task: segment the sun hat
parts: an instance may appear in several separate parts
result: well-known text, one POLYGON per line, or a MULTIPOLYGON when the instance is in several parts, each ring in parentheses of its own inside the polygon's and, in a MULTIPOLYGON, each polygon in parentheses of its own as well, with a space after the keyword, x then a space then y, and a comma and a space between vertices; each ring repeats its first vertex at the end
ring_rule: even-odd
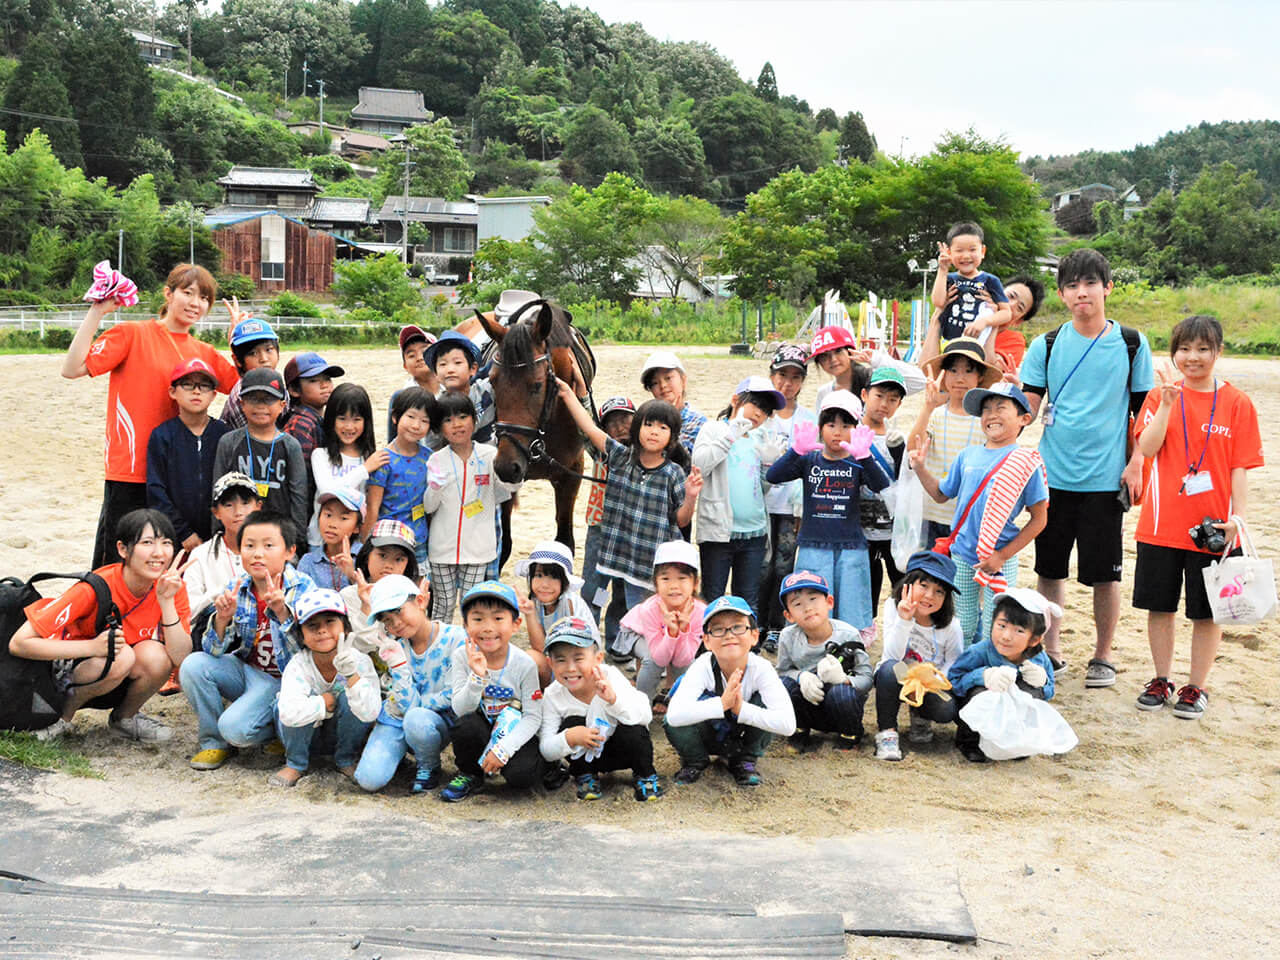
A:
POLYGON ((1023 413, 1030 413, 1030 405, 1025 395, 1017 385, 1007 381, 1002 381, 985 388, 977 388, 968 390, 963 399, 963 405, 965 410, 969 415, 977 417, 981 415, 982 405, 988 397, 995 396, 1007 398, 1020 407, 1023 413))
POLYGON ((1038 592, 1028 587, 1012 587, 997 595, 995 599, 998 604, 1003 598, 1008 598, 1028 612, 1040 614, 1048 621, 1062 618, 1064 614, 1062 607, 1046 598, 1038 592))
POLYGON ((836 326, 825 326, 817 330, 812 340, 810 350, 810 360, 816 360, 821 355, 846 347, 852 349, 857 347, 852 334, 847 328, 836 326))
POLYGON ((335 591, 323 587, 304 591, 299 594, 293 605, 295 619, 300 625, 318 614, 329 612, 344 617, 348 617, 348 610, 340 595, 335 591))
POLYGON ((256 318, 249 318, 239 323, 232 333, 229 345, 233 347, 240 346, 248 343, 267 340, 278 341, 278 336, 267 321, 256 318))
POLYGON ((650 374, 656 371, 674 369, 685 374, 685 368, 681 361, 672 351, 658 351, 649 355, 643 366, 640 379, 643 387, 649 390, 650 382, 650 374))
POLYGON ((421 595, 421 589, 409 578, 399 574, 383 576, 372 586, 369 596, 370 611, 368 615, 368 624, 376 624, 378 615, 400 609, 408 599, 421 595))
POLYGON ((245 373, 240 382, 240 392, 241 398, 251 393, 264 393, 278 400, 285 400, 286 394, 283 380, 278 372, 266 367, 258 367, 245 373))
POLYGON ((211 501, 216 503, 232 489, 242 489, 250 493, 251 497, 255 499, 261 499, 257 484, 248 476, 241 472, 233 471, 224 474, 217 479, 212 486, 211 501))
POLYGON ((429 345, 436 342, 436 337, 419 326, 410 324, 401 328, 399 335, 399 347, 402 353, 412 343, 420 340, 425 342, 429 345))
POLYGON ((366 496, 356 488, 336 487, 331 489, 321 490, 316 494, 317 507, 323 506, 324 503, 330 500, 337 500, 349 509, 357 511, 362 520, 365 516, 366 508, 366 496))
POLYGON ((589 620, 580 617, 566 616, 555 621, 548 630, 544 642, 544 651, 549 651, 553 645, 562 644, 583 648, 599 645, 599 635, 595 624, 589 620))
POLYGON ((430 369, 434 370, 440 353, 449 349, 461 348, 467 355, 471 364, 478 364, 480 351, 469 337, 453 329, 447 329, 442 332, 438 339, 428 347, 424 354, 424 359, 430 369))
POLYGON ((741 614, 750 618, 752 625, 756 624, 756 618, 748 603, 742 598, 732 595, 723 595, 707 605, 703 612, 703 618, 704 632, 706 627, 714 617, 722 613, 731 612, 741 614))
POLYGON ((531 291, 515 289, 510 289, 502 291, 494 310, 495 318, 504 325, 508 324, 510 319, 521 307, 540 299, 539 294, 531 291))
POLYGON ((209 364, 198 356, 181 362, 172 369, 169 380, 171 387, 183 378, 194 374, 206 377, 216 386, 218 382, 217 375, 209 364))
POLYGON ((495 599, 510 607, 517 616, 519 616, 519 600, 514 589, 510 586, 494 580, 486 580, 468 590, 462 598, 461 604, 464 608, 473 601, 486 597, 495 599))
POLYGON ((783 600, 788 594, 804 589, 818 590, 827 596, 831 596, 831 591, 827 580, 819 574, 805 570, 800 570, 790 574, 783 579, 779 591, 779 600, 783 600))
POLYGON ((573 570, 573 553, 566 545, 554 540, 546 540, 537 543, 527 558, 517 562, 514 571, 517 576, 527 577, 533 564, 548 564, 561 567, 572 590, 579 590, 584 580, 575 576, 573 570))
POLYGON ((904 377, 896 367, 886 365, 877 368, 873 371, 867 388, 888 384, 899 387, 905 397, 907 391, 904 377))
POLYGON ((416 537, 411 527, 400 521, 392 519, 383 519, 376 522, 371 531, 367 543, 372 547, 393 546, 398 546, 407 550, 412 554, 416 549, 416 537))
POLYGON ((931 578, 941 583, 953 592, 959 590, 955 583, 956 575, 956 565, 950 557, 931 551, 921 551, 914 552, 909 559, 904 573, 919 571, 926 574, 931 578))
POLYGON ((769 367, 771 373, 790 366, 799 369, 802 374, 807 374, 807 364, 809 360, 809 352, 804 346, 790 344, 783 344, 775 351, 769 367))
POLYGON ((655 550, 653 562, 654 568, 667 564, 679 564, 693 569, 696 573, 700 573, 700 556, 698 548, 693 544, 682 539, 660 543, 655 550))
POLYGON ((828 409, 838 409, 850 415, 855 422, 861 419, 863 412, 863 406, 859 398, 850 391, 846 390, 832 390, 823 400, 819 408, 819 416, 828 409))
POLYGON ((634 402, 628 398, 623 396, 615 396, 607 399, 601 404, 599 412, 599 417, 602 422, 610 413, 621 411, 633 413, 637 410, 634 402))
POLYGON ((931 378, 936 378, 939 370, 950 356, 964 356, 979 367, 981 377, 979 386, 987 387, 1001 380, 1003 376, 999 370, 987 363, 983 346, 976 338, 960 337, 949 341, 943 351, 920 365, 922 370, 931 378))
POLYGON ((787 405, 784 395, 774 387, 766 377, 758 375, 751 375, 739 382, 734 392, 735 396, 740 396, 747 393, 757 393, 769 395, 773 397, 776 409, 781 409, 787 405))
POLYGON ((298 379, 315 377, 325 375, 332 377, 342 377, 346 373, 342 367, 328 363, 320 354, 313 352, 306 352, 295 356, 286 365, 284 375, 286 383, 292 384, 298 379))

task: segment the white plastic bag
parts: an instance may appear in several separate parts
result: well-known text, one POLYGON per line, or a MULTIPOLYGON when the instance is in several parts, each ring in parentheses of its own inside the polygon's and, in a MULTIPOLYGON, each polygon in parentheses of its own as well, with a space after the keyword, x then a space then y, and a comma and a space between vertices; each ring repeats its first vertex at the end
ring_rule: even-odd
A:
POLYGON ((925 492, 921 483, 913 470, 908 468, 903 470, 892 490, 889 504, 894 520, 891 544, 891 551, 896 566, 900 569, 905 569, 910 556, 923 548, 923 509, 925 492))
POLYGON ((1078 739, 1066 721, 1048 702, 1037 699, 1018 687, 999 693, 986 689, 973 697, 960 711, 960 716, 980 737, 980 748, 985 755, 995 761, 1044 754, 1059 754, 1068 752, 1078 744, 1078 739))
POLYGON ((1277 607, 1277 595, 1272 559, 1260 559, 1241 517, 1234 517, 1240 531, 1240 539, 1244 556, 1226 556, 1213 562, 1203 570, 1206 591, 1215 623, 1226 626, 1255 624, 1272 615, 1277 607))

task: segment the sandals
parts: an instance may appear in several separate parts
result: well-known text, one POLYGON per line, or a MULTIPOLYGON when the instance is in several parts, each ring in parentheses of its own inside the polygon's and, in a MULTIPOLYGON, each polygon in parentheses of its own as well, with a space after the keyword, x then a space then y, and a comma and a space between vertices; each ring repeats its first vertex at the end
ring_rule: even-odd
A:
MULTIPOLYGON (((289 779, 281 775, 282 771, 277 771, 268 778, 268 784, 273 787, 290 789, 295 787, 305 773, 298 773, 295 778, 289 779)), ((286 768, 296 773, 292 768, 286 768)))
POLYGON ((654 717, 660 717, 666 715, 669 698, 669 690, 656 694, 652 702, 652 713, 654 717))
POLYGON ((1117 671, 1114 665, 1107 661, 1099 658, 1089 660, 1086 670, 1084 684, 1085 688, 1103 688, 1113 686, 1116 682, 1117 671))

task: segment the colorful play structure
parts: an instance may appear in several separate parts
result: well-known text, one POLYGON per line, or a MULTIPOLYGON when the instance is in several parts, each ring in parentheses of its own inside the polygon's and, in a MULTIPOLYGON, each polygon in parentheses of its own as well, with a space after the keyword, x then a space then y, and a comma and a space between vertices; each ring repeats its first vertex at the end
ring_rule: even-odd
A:
POLYGON ((834 290, 827 290, 819 306, 815 307, 796 335, 802 343, 823 326, 840 326, 851 331, 860 345, 869 348, 882 348, 911 362, 921 350, 930 315, 925 300, 911 300, 909 304, 909 328, 906 332, 905 349, 899 350, 901 330, 901 303, 896 300, 882 300, 874 292, 868 292, 867 298, 858 304, 856 321, 834 290))

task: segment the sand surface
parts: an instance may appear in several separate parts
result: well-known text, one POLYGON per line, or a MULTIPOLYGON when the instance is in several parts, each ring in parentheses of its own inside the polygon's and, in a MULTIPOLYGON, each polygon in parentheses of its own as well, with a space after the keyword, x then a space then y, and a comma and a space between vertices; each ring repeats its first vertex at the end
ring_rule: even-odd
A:
MULTIPOLYGON (((107 781, 66 784, 80 797, 101 789, 130 798, 139 809, 160 805, 230 811, 245 803, 297 813, 340 830, 387 809, 426 820, 518 818, 590 823, 643 831, 682 828, 815 838, 860 833, 877 842, 901 840, 931 865, 956 871, 982 939, 976 947, 850 938, 849 955, 871 957, 1124 957, 1202 951, 1221 957, 1264 957, 1280 939, 1274 906, 1280 897, 1277 791, 1280 768, 1275 622, 1228 632, 1211 680, 1211 709, 1199 723, 1138 712, 1132 703, 1151 673, 1143 615, 1128 608, 1134 549, 1126 547, 1125 598, 1115 653, 1120 679, 1112 689, 1085 692, 1081 668, 1093 651, 1089 593, 1073 583, 1063 641, 1071 668, 1060 680, 1055 703, 1079 734, 1081 745, 1067 757, 974 767, 961 759, 945 733, 931 746, 911 750, 901 764, 876 763, 870 749, 839 755, 828 745, 801 757, 776 744, 762 765, 766 783, 752 793, 737 790, 722 769, 652 805, 637 805, 617 778, 604 801, 580 805, 569 788, 550 796, 511 796, 500 790, 455 807, 409 795, 403 773, 383 795, 365 796, 324 765, 287 796, 264 785, 275 763, 258 753, 245 754, 217 772, 195 774, 185 763, 194 745, 194 719, 183 697, 152 701, 148 708, 177 728, 174 742, 158 749, 132 747, 107 735, 102 715, 81 715, 72 744, 91 756, 107 781)), ((0 411, 11 443, 0 470, 0 574, 25 576, 37 570, 82 569, 89 559, 99 503, 106 380, 62 381, 59 356, 0 356, 0 411)), ((740 377, 765 370, 762 361, 729 358, 725 349, 686 348, 690 401, 708 415, 723 407, 740 377)), ((1267 456, 1275 463, 1280 364, 1266 360, 1228 360, 1220 368, 1258 404, 1267 456)), ((395 350, 326 350, 326 355, 371 392, 380 430, 387 397, 405 379, 395 350)), ((551 488, 540 481, 523 489, 515 528, 515 559, 554 531, 551 488)), ((644 400, 637 379, 647 348, 600 347, 596 399, 623 392, 644 400)), ((1258 545, 1266 555, 1280 539, 1274 465, 1250 474, 1250 516, 1258 545)), ((1188 667, 1189 627, 1180 623, 1175 683, 1184 683, 1188 667)), ((660 732, 655 737, 658 771, 668 778, 679 764, 660 732)), ((908 398, 897 420, 905 431, 918 409, 919 398, 908 398)), ((823 377, 817 372, 800 398, 810 405, 823 377)), ((1022 583, 1035 585, 1028 555, 1023 558, 1022 583)), ((200 888, 198 862, 190 865, 193 889, 200 888)))

